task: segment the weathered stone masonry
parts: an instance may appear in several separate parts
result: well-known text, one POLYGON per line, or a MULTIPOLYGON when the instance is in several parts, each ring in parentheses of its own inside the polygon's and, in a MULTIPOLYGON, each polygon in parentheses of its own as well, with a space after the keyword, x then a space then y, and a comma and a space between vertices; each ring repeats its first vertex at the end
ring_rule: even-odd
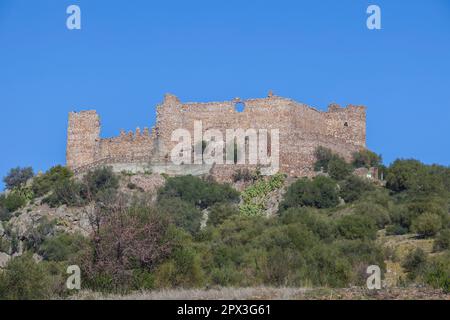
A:
MULTIPOLYGON (((159 165, 169 162, 170 151, 176 143, 171 141, 172 131, 181 128, 187 129, 193 134, 194 120, 203 121, 203 131, 214 128, 222 131, 225 137, 225 129, 280 129, 280 171, 292 176, 313 176, 314 151, 318 145, 330 148, 349 160, 353 152, 366 147, 366 116, 365 107, 352 105, 343 108, 335 104, 330 105, 327 111, 323 112, 292 100, 270 94, 267 98, 243 100, 237 98, 231 101, 203 103, 181 103, 177 97, 167 94, 162 104, 157 107, 157 119, 155 127, 150 130, 146 129, 128 133, 121 132, 120 136, 106 139, 100 138, 100 122, 98 114, 94 111, 86 111, 69 114, 67 149, 67 164, 71 169, 78 171, 104 164, 138 164, 159 165), (243 112, 237 112, 236 103, 242 103, 246 106, 243 112)), ((226 178, 239 167, 227 165, 214 168, 213 173, 222 180, 226 178)))

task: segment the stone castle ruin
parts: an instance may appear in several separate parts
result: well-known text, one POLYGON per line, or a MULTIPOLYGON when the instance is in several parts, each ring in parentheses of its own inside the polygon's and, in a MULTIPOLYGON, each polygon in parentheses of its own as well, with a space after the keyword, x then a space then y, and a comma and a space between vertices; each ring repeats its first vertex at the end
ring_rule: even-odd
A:
POLYGON ((350 160, 353 153, 366 147, 366 107, 350 105, 344 108, 332 103, 326 112, 320 111, 301 103, 269 93, 268 98, 242 100, 238 98, 231 101, 202 103, 182 103, 176 96, 167 94, 162 104, 158 106, 156 124, 151 130, 147 128, 127 133, 122 131, 119 136, 111 138, 100 138, 101 129, 99 115, 94 111, 73 112, 69 114, 67 145, 67 166, 78 173, 99 166, 107 165, 118 171, 150 171, 171 174, 211 174, 219 180, 227 180, 239 168, 255 168, 250 165, 214 165, 210 166, 187 164, 176 166, 171 163, 170 152, 177 142, 172 141, 172 134, 176 129, 183 128, 193 133, 195 121, 202 121, 203 130, 218 129, 224 133, 228 129, 279 129, 279 165, 280 171, 290 176, 314 176, 313 165, 315 161, 314 151, 319 146, 324 146, 350 160), (237 108, 244 107, 243 111, 237 108))

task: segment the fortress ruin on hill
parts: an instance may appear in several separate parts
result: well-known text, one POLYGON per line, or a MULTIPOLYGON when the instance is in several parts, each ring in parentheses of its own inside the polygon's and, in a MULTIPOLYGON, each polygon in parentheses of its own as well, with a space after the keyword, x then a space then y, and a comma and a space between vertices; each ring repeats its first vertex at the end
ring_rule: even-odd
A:
POLYGON ((332 103, 326 112, 317 110, 304 104, 286 98, 275 96, 270 93, 267 98, 241 100, 237 98, 231 101, 202 103, 182 103, 176 96, 168 94, 157 108, 156 124, 151 130, 147 128, 127 133, 122 131, 119 136, 111 138, 100 138, 100 116, 94 111, 73 112, 69 114, 67 145, 67 166, 76 172, 82 172, 94 167, 106 165, 111 166, 117 171, 125 170, 130 171, 149 170, 176 174, 182 172, 194 174, 210 173, 219 180, 227 180, 239 168, 251 168, 251 165, 229 165, 197 166, 189 164, 183 165, 183 171, 170 164, 170 151, 178 143, 171 140, 174 130, 181 128, 194 132, 194 121, 201 120, 205 131, 210 128, 219 129, 225 133, 225 129, 279 129, 279 165, 280 171, 290 176, 313 176, 314 152, 318 146, 324 146, 350 160, 353 153, 366 147, 366 109, 362 106, 352 106, 342 107, 332 103), (244 110, 237 110, 237 105, 242 105, 244 110))

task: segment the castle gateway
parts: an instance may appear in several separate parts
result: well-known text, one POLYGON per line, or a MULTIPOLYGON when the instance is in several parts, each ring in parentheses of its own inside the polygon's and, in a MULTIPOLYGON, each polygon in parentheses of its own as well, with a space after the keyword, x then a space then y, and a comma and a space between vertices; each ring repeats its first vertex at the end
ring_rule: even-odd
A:
MULTIPOLYGON (((349 161, 353 153, 366 147, 366 107, 350 105, 344 108, 334 104, 330 105, 325 113, 301 103, 269 94, 268 98, 241 100, 237 98, 231 101, 202 103, 183 103, 175 96, 167 94, 162 104, 157 107, 156 125, 150 130, 146 128, 127 133, 122 131, 119 136, 111 138, 100 138, 100 120, 96 111, 73 112, 69 114, 67 145, 67 166, 76 172, 82 172, 94 167, 106 165, 111 166, 117 171, 139 171, 150 170, 154 172, 164 172, 170 174, 211 174, 219 180, 227 180, 239 168, 255 169, 255 165, 247 164, 195 165, 191 164, 175 165, 170 161, 170 153, 179 142, 173 140, 173 132, 178 129, 185 129, 194 136, 194 123, 201 121, 203 131, 211 129, 222 131, 224 136, 226 131, 232 129, 279 130, 279 171, 291 176, 314 176, 313 165, 315 161, 314 151, 319 146, 328 147, 349 161)), ((191 145, 194 153, 195 146, 191 145)))

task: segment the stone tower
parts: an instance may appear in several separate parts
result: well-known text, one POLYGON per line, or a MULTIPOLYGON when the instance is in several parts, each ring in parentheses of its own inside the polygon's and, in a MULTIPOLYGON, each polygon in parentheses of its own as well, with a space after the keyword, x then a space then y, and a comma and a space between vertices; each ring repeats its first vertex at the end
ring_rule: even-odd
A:
POLYGON ((100 122, 98 114, 94 111, 85 111, 77 113, 72 111, 69 115, 69 119, 67 137, 67 148, 66 159, 68 167, 72 168, 85 166, 93 163, 96 159, 96 153, 98 149, 100 141, 100 122))

